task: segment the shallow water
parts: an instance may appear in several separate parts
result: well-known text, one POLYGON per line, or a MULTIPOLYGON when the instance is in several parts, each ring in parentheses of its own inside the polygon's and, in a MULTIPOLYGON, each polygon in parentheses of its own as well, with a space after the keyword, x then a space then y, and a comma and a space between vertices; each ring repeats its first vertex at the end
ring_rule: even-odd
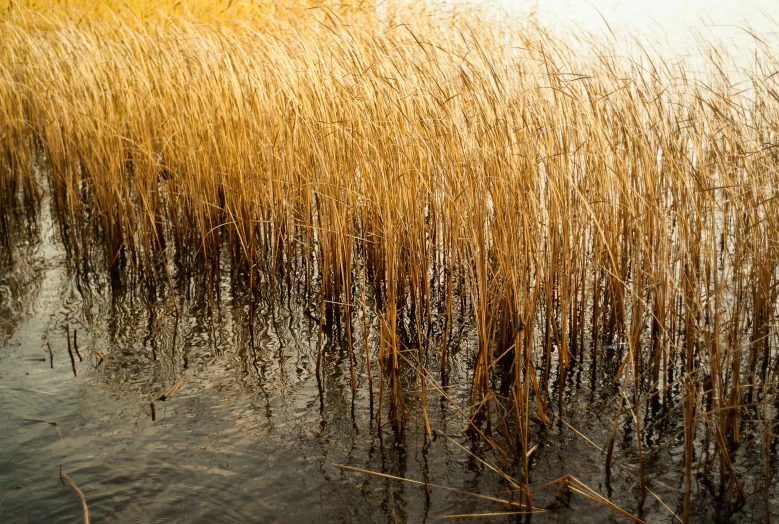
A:
MULTIPOLYGON (((336 521, 421 522, 448 515, 509 512, 510 506, 474 497, 461 491, 510 499, 508 484, 474 457, 498 464, 498 454, 464 435, 465 424, 456 410, 435 391, 429 393, 430 420, 439 437, 426 443, 416 396, 408 394, 409 420, 403 432, 371 421, 364 358, 357 357, 355 395, 351 393, 348 355, 337 336, 326 336, 323 354, 324 383, 318 382, 314 370, 319 325, 282 288, 262 296, 253 337, 247 327, 248 306, 237 290, 234 296, 227 278, 221 283, 222 300, 211 307, 193 284, 179 286, 176 299, 182 314, 176 318, 172 298, 164 291, 142 295, 129 289, 114 289, 104 277, 87 284, 73 276, 44 201, 39 233, 19 231, 13 262, 0 270, 0 443, 0 522, 82 522, 79 496, 59 480, 60 465, 84 493, 93 522, 285 522, 336 521), (342 469, 336 463, 418 481, 427 477, 432 485, 429 498, 421 485, 342 469), (76 377, 67 351, 66 326, 77 331, 82 361, 75 355, 76 377), (185 375, 185 381, 173 398, 155 402, 156 420, 152 420, 150 403, 185 375)), ((608 483, 602 453, 613 419, 613 378, 618 360, 606 351, 594 372, 586 360, 574 365, 566 379, 564 415, 551 425, 536 429, 529 444, 537 446, 531 460, 532 487, 571 474, 627 511, 651 522, 671 522, 681 507, 683 441, 676 421, 649 414, 644 424, 659 423, 647 433, 647 475, 654 495, 639 505, 637 483, 630 473, 638 468, 627 418, 615 454, 619 464, 608 483)), ((533 522, 624 522, 624 517, 586 498, 552 488, 534 495, 534 505, 547 511, 532 517, 533 522)), ((450 395, 462 405, 467 405, 468 326, 463 323, 453 356, 450 395)), ((715 491, 702 480, 692 494, 696 519, 725 520, 730 513, 718 505, 715 491)), ((741 522, 760 522, 764 516, 759 475, 744 474, 748 491, 757 493, 729 519, 741 522)), ((749 452, 740 454, 739 471, 762 471, 761 456, 749 452)), ((517 521, 523 516, 494 516, 495 521, 517 521)), ((779 489, 772 487, 773 500, 779 500, 779 489)), ((779 517, 779 503, 771 511, 779 517)))

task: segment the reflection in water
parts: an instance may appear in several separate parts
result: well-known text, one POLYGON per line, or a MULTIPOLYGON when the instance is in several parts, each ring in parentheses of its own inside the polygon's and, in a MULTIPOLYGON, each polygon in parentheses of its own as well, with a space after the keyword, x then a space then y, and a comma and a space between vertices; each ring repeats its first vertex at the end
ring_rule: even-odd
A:
MULTIPOLYGON (((437 516, 511 511, 512 507, 470 496, 464 492, 514 499, 509 485, 481 461, 500 462, 481 439, 467 439, 460 414, 441 395, 430 395, 428 410, 438 438, 427 442, 421 421, 412 416, 403 431, 374 423, 368 399, 365 359, 356 355, 356 393, 352 393, 349 357, 336 327, 325 333, 322 382, 314 374, 319 323, 293 291, 283 285, 261 287, 254 329, 248 329, 248 297, 226 277, 219 283, 221 300, 211 304, 196 286, 181 279, 175 303, 166 289, 122 287, 99 275, 88 281, 70 271, 43 202, 40 233, 17 239, 13 261, 3 266, 0 369, 1 401, 0 514, 3 522, 77 522, 80 517, 79 499, 58 480, 60 463, 85 494, 94 522, 221 522, 326 520, 416 522, 437 516), (76 361, 79 376, 73 377, 64 334, 67 326, 78 331, 82 361, 76 361), (453 491, 348 471, 334 463, 463 490, 453 491), (182 387, 171 400, 155 402, 156 420, 152 420, 149 404, 184 376, 182 387), (48 342, 53 349, 53 368, 46 359, 48 342), (56 426, 25 419, 51 420, 56 426)), ((679 418, 667 416, 675 410, 676 391, 664 412, 656 406, 646 412, 646 464, 653 496, 638 505, 633 422, 623 414, 613 473, 606 476, 601 449, 608 439, 619 389, 612 381, 619 359, 606 356, 594 367, 581 354, 564 378, 566 419, 536 430, 530 468, 534 486, 569 473, 631 513, 656 521, 669 521, 680 510, 683 473, 673 466, 682 462, 683 448, 679 418)), ((599 522, 620 518, 611 510, 569 492, 551 490, 534 497, 535 506, 548 509, 533 521, 599 522)), ((468 311, 456 321, 449 393, 460 404, 468 403, 468 311)), ((718 489, 703 482, 694 494, 695 513, 701 517, 730 514, 733 509, 720 506, 718 489)), ((746 520, 762 517, 761 497, 752 497, 734 516, 746 520)), ((739 455, 739 470, 761 471, 761 457, 754 450, 739 455)), ((748 493, 761 488, 759 475, 744 476, 748 493)), ((419 413, 417 396, 408 394, 409 413, 419 413)), ((503 464, 513 474, 517 464, 503 464)), ((603 349, 618 353, 618 345, 603 349)), ((369 339, 376 341, 375 325, 369 339)))

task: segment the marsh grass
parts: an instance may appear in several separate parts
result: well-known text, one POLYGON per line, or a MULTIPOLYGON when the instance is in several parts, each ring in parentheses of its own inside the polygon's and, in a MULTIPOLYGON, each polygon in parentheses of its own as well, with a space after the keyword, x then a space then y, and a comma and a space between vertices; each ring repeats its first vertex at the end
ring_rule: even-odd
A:
POLYGON ((421 395, 420 412, 430 437, 426 396, 445 393, 456 313, 469 316, 474 330, 470 404, 462 409, 467 426, 506 456, 519 457, 523 508, 532 512, 529 464, 531 427, 564 419, 566 373, 587 354, 594 372, 599 359, 616 358, 617 412, 611 438, 604 446, 604 468, 610 472, 621 417, 633 418, 641 501, 646 496, 644 422, 658 410, 684 419, 684 520, 689 520, 695 453, 704 455, 703 471, 718 476, 721 498, 734 508, 746 497, 733 463, 746 434, 754 435, 764 456, 766 486, 776 437, 779 369, 776 348, 779 236, 778 164, 779 80, 774 50, 754 34, 754 55, 739 63, 715 43, 703 44, 694 66, 683 60, 663 60, 639 43, 576 33, 558 36, 528 21, 511 30, 474 11, 386 5, 278 7, 232 3, 206 9, 196 2, 148 8, 148 4, 107 5, 96 12, 72 2, 53 5, 4 6, 0 28, 0 233, 7 246, 13 224, 34 220, 42 191, 37 174, 43 168, 72 268, 80 278, 108 270, 117 285, 173 284, 174 279, 193 279, 218 303, 222 273, 248 293, 248 323, 254 324, 260 283, 272 279, 306 297, 320 327, 316 374, 320 375, 324 338, 334 331, 346 334, 353 391, 356 365, 367 365, 372 412, 376 388, 376 419, 401 426, 409 413, 409 390, 421 395), (376 345, 367 336, 375 328, 380 336, 376 345))

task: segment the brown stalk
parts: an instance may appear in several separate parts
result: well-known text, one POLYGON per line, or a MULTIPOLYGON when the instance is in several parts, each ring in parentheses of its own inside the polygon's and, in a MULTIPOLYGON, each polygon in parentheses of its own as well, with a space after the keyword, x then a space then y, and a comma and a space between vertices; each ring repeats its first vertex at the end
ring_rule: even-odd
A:
POLYGON ((90 521, 88 508, 86 499, 83 493, 63 470, 62 466, 60 466, 60 479, 66 481, 73 489, 77 493, 80 498, 82 504, 84 520, 84 524, 89 524, 90 521))
POLYGON ((24 418, 21 420, 27 421, 45 423, 52 425, 56 430, 59 438, 61 441, 62 437, 59 427, 59 424, 55 421, 49 421, 41 419, 31 418, 24 418))
POLYGON ((66 327, 67 335, 68 351, 70 358, 73 372, 75 378, 77 375, 76 364, 72 349, 70 335, 70 329, 69 324, 66 327))
MULTIPOLYGON (((517 506, 518 504, 512 501, 477 493, 470 492, 456 488, 431 483, 427 483, 428 486, 469 496, 481 499, 508 505, 517 506)), ((424 486, 426 482, 396 476, 341 464, 333 463, 333 466, 348 470, 372 475, 376 476, 410 483, 424 486)))
POLYGON ((158 400, 163 401, 168 400, 173 397, 182 385, 187 376, 184 375, 178 379, 169 390, 159 397, 158 400))
MULTIPOLYGON (((77 339, 77 329, 74 329, 73 334, 73 347, 78 357, 80 362, 84 360, 83 359, 79 351, 77 339)), ((68 328, 69 330, 69 326, 68 324, 68 328)))
POLYGON ((92 353, 96 356, 97 356, 99 360, 95 366, 95 368, 99 367, 105 360, 105 357, 99 352, 95 350, 93 350, 92 353))

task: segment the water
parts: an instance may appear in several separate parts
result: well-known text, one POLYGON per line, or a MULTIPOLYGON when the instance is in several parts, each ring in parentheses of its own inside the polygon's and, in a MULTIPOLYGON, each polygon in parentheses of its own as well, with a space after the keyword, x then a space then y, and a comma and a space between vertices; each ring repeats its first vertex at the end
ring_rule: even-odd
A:
MULTIPOLYGON (((59 480, 60 465, 86 496, 92 522, 301 522, 322 521, 423 522, 445 515, 510 512, 515 507, 432 486, 429 498, 423 486, 339 468, 340 464, 475 493, 511 500, 510 485, 475 457, 499 464, 499 455, 463 433, 465 425, 457 411, 436 392, 429 393, 430 420, 439 437, 426 443, 416 395, 408 394, 409 421, 403 432, 371 422, 364 358, 357 358, 357 393, 351 393, 348 355, 336 336, 325 337, 322 384, 314 373, 318 325, 292 297, 269 292, 260 302, 253 342, 247 326, 248 309, 238 290, 233 296, 229 280, 222 281, 222 301, 210 308, 195 284, 178 287, 179 318, 174 315, 173 298, 163 291, 142 296, 131 289, 113 289, 106 277, 94 279, 88 287, 73 276, 44 200, 38 233, 19 231, 14 261, 0 271, 2 319, 0 334, 0 522, 82 522, 79 496, 59 480), (66 326, 77 331, 82 360, 74 356, 78 376, 74 376, 65 338, 66 326), (150 403, 185 375, 181 389, 168 401, 155 400, 156 420, 152 420, 150 403)), ((613 421, 615 357, 609 358, 608 347, 594 373, 586 360, 574 365, 567 378, 564 418, 530 435, 532 486, 571 474, 627 511, 653 522, 673 522, 672 514, 653 496, 638 504, 637 464, 628 417, 623 420, 612 479, 606 478, 602 451, 613 421)), ((678 422, 657 416, 644 423, 659 423, 647 432, 647 469, 651 490, 673 511, 680 511, 683 445, 678 422)), ((532 517, 537 522, 623 522, 616 512, 574 493, 557 493, 554 487, 534 495, 534 503, 547 511, 532 517)), ((463 337, 455 338, 450 394, 459 404, 467 403, 468 327, 462 324, 463 337)), ((697 518, 725 518, 713 489, 699 484, 692 498, 697 518)), ((732 517, 736 521, 760 521, 764 514, 759 493, 732 517)), ((746 451, 736 464, 740 471, 761 471, 761 456, 746 451)), ((759 475, 745 475, 748 490, 759 489, 759 475)), ((494 516, 495 521, 517 521, 520 515, 494 516)))
POLYGON ((472 502, 435 490, 428 504, 419 487, 346 472, 331 464, 342 463, 417 478, 429 460, 437 466, 430 479, 483 492, 495 491, 497 481, 466 465, 467 458, 454 456, 443 444, 425 450, 412 423, 402 441, 389 432, 380 439, 371 431, 361 392, 353 403, 343 370, 343 358, 328 359, 326 388, 322 395, 311 369, 310 348, 318 333, 310 318, 296 318, 280 307, 264 317, 270 322, 258 326, 254 349, 249 349, 235 323, 246 311, 235 311, 228 305, 209 316, 197 300, 182 302, 183 314, 178 322, 166 306, 148 307, 141 297, 91 291, 80 293, 65 269, 63 253, 51 228, 43 232, 43 242, 2 273, 5 320, 0 358, 0 386, 32 390, 0 389, 0 437, 5 451, 0 455, 0 521, 5 522, 78 522, 81 512, 78 497, 59 482, 59 465, 85 493, 94 522, 213 522, 418 519, 429 512, 471 511, 472 502), (63 334, 66 324, 78 330, 83 361, 75 360, 79 376, 74 377, 63 334), (162 393, 184 373, 187 378, 173 399, 156 403, 156 421, 151 420, 149 400, 162 393), (28 417, 58 422, 61 440, 54 426, 22 419, 28 417), (54 353, 52 369, 45 342, 50 343, 54 353), (105 355, 106 361, 96 368, 98 358, 92 351, 105 355))

